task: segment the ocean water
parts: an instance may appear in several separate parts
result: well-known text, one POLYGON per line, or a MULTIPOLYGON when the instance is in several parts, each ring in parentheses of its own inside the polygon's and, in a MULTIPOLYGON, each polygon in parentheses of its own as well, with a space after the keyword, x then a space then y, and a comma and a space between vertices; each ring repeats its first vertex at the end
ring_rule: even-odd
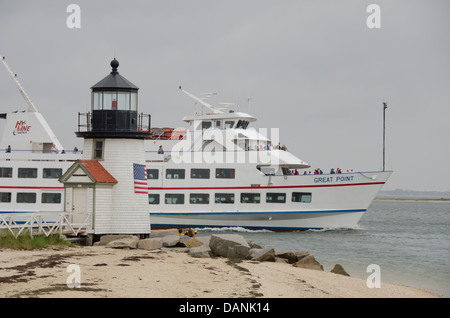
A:
POLYGON ((293 251, 308 250, 324 267, 324 271, 329 271, 339 262, 351 276, 366 279, 372 272, 367 272, 367 267, 371 264, 376 264, 380 266, 381 274, 381 282, 394 283, 428 290, 450 298, 450 202, 428 202, 374 201, 360 221, 357 228, 350 230, 331 230, 290 232, 248 231, 244 229, 208 229, 200 230, 199 235, 210 235, 214 233, 228 233, 237 232, 256 243, 269 247, 274 247, 276 251, 293 251))

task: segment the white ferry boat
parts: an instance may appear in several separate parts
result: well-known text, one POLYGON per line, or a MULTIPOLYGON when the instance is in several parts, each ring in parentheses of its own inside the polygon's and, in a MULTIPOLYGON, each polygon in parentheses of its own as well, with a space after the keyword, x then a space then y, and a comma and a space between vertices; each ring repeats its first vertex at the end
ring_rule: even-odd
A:
MULTIPOLYGON (((313 174, 310 165, 283 148, 278 142, 280 132, 276 129, 270 129, 270 139, 267 133, 250 128, 256 118, 246 113, 230 111, 227 103, 217 107, 187 92, 180 87, 180 91, 188 95, 206 111, 199 114, 184 117, 187 128, 152 128, 152 137, 145 140, 147 182, 150 220, 152 229, 161 228, 241 227, 251 229, 266 229, 283 231, 338 228, 354 228, 392 172, 384 171, 347 172, 332 174, 313 174)), ((16 83, 29 105, 28 111, 0 114, 0 118, 6 121, 0 148, 0 214, 61 211, 72 211, 74 206, 64 206, 65 189, 58 179, 75 161, 82 158, 81 149, 65 149, 61 144, 43 117, 37 110, 16 79, 16 83)), ((83 129, 83 125, 79 125, 78 130, 83 129)))

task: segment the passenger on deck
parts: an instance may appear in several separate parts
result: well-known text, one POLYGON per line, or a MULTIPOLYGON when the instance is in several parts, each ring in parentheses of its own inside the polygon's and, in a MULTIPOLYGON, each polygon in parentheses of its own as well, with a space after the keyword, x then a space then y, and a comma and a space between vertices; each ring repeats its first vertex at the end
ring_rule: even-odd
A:
POLYGON ((9 144, 7 150, 6 148, 6 153, 11 153, 11 147, 9 144))
POLYGON ((335 174, 335 172, 334 168, 331 168, 330 174, 335 174))
POLYGON ((164 154, 164 151, 161 144, 159 147, 158 154, 164 154))

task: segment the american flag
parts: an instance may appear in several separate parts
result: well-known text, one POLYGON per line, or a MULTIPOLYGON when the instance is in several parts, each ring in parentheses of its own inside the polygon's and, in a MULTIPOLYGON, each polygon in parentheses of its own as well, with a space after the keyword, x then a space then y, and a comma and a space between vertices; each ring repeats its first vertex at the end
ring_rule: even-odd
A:
POLYGON ((133 164, 134 178, 134 185, 135 193, 149 194, 148 193, 148 189, 147 178, 146 167, 145 165, 137 164, 133 164))

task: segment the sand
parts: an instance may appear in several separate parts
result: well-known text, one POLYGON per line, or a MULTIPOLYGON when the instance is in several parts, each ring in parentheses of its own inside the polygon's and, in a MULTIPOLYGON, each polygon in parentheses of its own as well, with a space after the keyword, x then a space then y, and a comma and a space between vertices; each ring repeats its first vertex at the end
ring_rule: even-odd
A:
POLYGON ((321 271, 297 268, 285 263, 243 261, 234 263, 225 258, 194 258, 179 249, 165 249, 150 251, 137 249, 127 250, 107 248, 103 246, 82 247, 55 250, 49 249, 28 251, 0 250, 0 298, 38 297, 43 298, 111 298, 246 298, 250 297, 265 298, 354 298, 428 298, 440 297, 430 292, 410 287, 381 283, 381 288, 367 288, 365 280, 321 271), (79 265, 81 288, 68 288, 66 279, 75 272, 66 270, 70 264, 79 265))

